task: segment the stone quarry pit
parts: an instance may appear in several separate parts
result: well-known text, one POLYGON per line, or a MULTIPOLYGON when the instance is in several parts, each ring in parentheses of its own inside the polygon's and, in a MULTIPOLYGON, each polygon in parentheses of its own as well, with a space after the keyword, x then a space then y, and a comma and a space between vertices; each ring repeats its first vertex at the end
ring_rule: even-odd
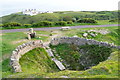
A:
POLYGON ((101 42, 89 39, 85 39, 77 37, 63 37, 59 38, 55 38, 51 40, 50 45, 49 47, 48 45, 46 49, 44 44, 43 46, 43 42, 38 40, 39 41, 34 41, 26 43, 17 47, 13 52, 10 59, 10 64, 12 67, 14 72, 20 72, 22 71, 21 66, 19 63, 19 59, 22 58, 20 57, 29 51, 35 48, 39 47, 43 47, 51 58, 55 63, 60 70, 66 70, 64 69, 75 70, 85 70, 91 68, 91 67, 96 65, 103 61, 107 60, 110 55, 111 52, 112 54, 112 48, 115 48, 120 49, 120 46, 118 46, 104 42, 101 42))
POLYGON ((89 69, 93 66, 95 66, 101 62, 107 60, 108 58, 112 52, 112 48, 116 48, 120 49, 120 47, 115 45, 104 42, 101 42, 89 39, 85 39, 76 37, 62 37, 60 38, 54 38, 51 42, 50 46, 52 50, 52 51, 56 58, 62 62, 66 68, 66 69, 73 70, 84 70, 89 69))

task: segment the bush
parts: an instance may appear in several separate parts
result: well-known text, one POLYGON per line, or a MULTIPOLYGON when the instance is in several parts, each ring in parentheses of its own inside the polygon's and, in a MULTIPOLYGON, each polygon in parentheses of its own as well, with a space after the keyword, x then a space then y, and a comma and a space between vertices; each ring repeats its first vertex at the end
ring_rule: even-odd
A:
POLYGON ((64 16, 63 19, 63 21, 72 21, 72 17, 70 16, 64 16))
POLYGON ((119 20, 116 19, 112 19, 114 20, 109 20, 109 22, 117 22, 119 20))
POLYGON ((77 21, 76 18, 72 18, 72 22, 76 22, 77 21))
POLYGON ((0 24, 0 27, 3 27, 3 24, 0 24))
POLYGON ((13 27, 22 26, 22 24, 21 23, 13 22, 9 22, 11 23, 7 23, 3 24, 3 27, 13 27))
POLYGON ((98 23, 94 20, 89 18, 83 18, 85 19, 81 19, 76 22, 83 23, 98 23))
POLYGON ((42 21, 38 23, 34 23, 32 26, 34 27, 45 26, 52 26, 53 23, 49 21, 42 21))
POLYGON ((71 21, 67 21, 67 24, 73 24, 73 22, 71 21))
POLYGON ((22 26, 29 27, 32 25, 30 24, 25 24, 22 26))
POLYGON ((62 21, 58 21, 60 22, 56 22, 55 25, 65 26, 67 23, 68 22, 62 21))

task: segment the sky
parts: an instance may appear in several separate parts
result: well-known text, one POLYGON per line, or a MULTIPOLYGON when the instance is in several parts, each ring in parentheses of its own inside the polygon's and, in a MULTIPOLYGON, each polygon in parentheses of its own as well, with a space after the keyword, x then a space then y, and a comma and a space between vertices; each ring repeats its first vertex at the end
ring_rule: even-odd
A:
POLYGON ((36 9, 40 11, 109 11, 118 10, 118 4, 119 0, 1 0, 0 3, 0 16, 2 16, 7 15, 12 13, 24 11, 26 9, 36 9))

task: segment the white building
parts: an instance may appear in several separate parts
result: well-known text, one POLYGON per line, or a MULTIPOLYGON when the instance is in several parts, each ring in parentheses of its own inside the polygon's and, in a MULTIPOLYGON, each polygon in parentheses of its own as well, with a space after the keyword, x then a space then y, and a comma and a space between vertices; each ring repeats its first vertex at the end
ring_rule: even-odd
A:
POLYGON ((52 11, 48 11, 45 13, 54 13, 52 11))
POLYGON ((26 10, 22 12, 22 14, 27 15, 31 15, 31 16, 43 13, 54 13, 51 11, 38 11, 35 9, 26 9, 26 10))
POLYGON ((31 16, 39 14, 39 13, 40 12, 35 9, 28 9, 27 11, 27 9, 21 13, 23 13, 23 14, 27 15, 31 15, 31 16))

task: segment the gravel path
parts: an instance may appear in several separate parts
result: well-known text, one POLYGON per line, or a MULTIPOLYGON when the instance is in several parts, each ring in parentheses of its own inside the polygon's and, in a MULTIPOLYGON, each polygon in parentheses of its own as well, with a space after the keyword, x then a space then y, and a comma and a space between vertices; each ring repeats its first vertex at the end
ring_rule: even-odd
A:
MULTIPOLYGON (((114 26, 118 26, 118 24, 110 24, 106 25, 86 25, 74 26, 70 26, 71 29, 76 28, 81 28, 94 27, 105 27, 114 26)), ((0 30, 0 33, 4 33, 17 32, 24 32, 29 30, 29 28, 25 28, 27 29, 12 29, 4 30, 0 30)), ((52 30, 57 29, 61 29, 61 27, 48 27, 44 28, 34 28, 35 31, 46 30, 52 30)))

